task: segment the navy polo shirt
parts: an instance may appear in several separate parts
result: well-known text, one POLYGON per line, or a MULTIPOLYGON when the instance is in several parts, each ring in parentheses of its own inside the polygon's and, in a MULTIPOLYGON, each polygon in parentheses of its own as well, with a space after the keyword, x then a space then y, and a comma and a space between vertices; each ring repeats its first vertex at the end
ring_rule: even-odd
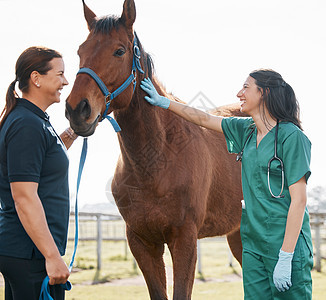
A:
POLYGON ((66 246, 69 217, 68 160, 65 146, 50 123, 48 115, 35 105, 25 99, 18 99, 16 106, 8 116, 0 131, 0 250, 0 255, 30 259, 33 254, 38 258, 43 257, 25 231, 18 217, 10 189, 10 182, 38 182, 38 194, 43 206, 50 231, 61 255, 64 255, 66 246))

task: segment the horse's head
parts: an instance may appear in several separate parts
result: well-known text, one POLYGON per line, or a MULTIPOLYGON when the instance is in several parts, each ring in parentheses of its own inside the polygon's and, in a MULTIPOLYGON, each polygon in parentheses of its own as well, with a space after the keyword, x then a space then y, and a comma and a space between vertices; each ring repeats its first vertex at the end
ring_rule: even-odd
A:
POLYGON ((140 51, 137 44, 135 48, 136 38, 133 31, 133 26, 136 16, 135 4, 133 0, 125 0, 121 17, 109 17, 97 18, 95 14, 91 11, 83 0, 85 18, 90 32, 85 42, 79 47, 78 54, 80 58, 80 70, 77 76, 70 94, 67 99, 66 104, 66 117, 70 120, 70 124, 76 133, 82 136, 88 136, 93 134, 98 123, 104 116, 110 114, 112 111, 124 109, 128 107, 132 98, 137 74, 142 72, 140 65, 140 51), (96 76, 102 83, 96 82, 96 76), (104 95, 103 86, 106 91, 106 95, 104 95), (126 89, 122 90, 121 86, 126 89))

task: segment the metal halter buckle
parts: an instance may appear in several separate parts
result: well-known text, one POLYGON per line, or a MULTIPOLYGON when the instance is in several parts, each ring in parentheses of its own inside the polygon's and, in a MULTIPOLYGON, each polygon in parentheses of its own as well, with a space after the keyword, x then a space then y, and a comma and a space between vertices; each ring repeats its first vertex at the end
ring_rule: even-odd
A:
POLYGON ((112 100, 111 98, 110 100, 111 94, 111 93, 110 93, 106 96, 105 97, 105 103, 110 105, 110 104, 112 100))
POLYGON ((141 53, 139 48, 135 43, 133 51, 134 52, 134 56, 139 59, 141 58, 141 53))

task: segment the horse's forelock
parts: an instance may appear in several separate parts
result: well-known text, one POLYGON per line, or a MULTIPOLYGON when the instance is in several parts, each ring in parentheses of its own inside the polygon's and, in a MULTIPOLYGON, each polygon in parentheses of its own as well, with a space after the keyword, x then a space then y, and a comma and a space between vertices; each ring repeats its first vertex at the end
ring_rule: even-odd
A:
POLYGON ((108 34, 110 33, 112 29, 118 29, 121 23, 119 22, 120 20, 120 18, 112 15, 113 16, 105 16, 97 19, 93 26, 93 29, 95 34, 97 33, 108 34))

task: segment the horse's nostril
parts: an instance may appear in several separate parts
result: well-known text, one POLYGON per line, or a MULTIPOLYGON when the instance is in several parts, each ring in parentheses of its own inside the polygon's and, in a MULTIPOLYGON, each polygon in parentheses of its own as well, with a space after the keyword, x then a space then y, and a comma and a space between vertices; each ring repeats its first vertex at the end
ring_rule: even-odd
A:
POLYGON ((66 102, 65 117, 69 120, 70 120, 70 116, 71 116, 72 109, 68 102, 66 100, 66 102))
POLYGON ((70 115, 67 109, 65 109, 65 116, 69 121, 70 119, 70 115))
POLYGON ((85 122, 90 117, 91 113, 91 107, 89 103, 88 99, 85 98, 79 102, 79 103, 74 110, 72 108, 68 102, 67 100, 66 105, 65 115, 68 120, 71 121, 76 124, 83 122, 85 122))
POLYGON ((84 119, 88 119, 90 117, 91 113, 91 108, 89 103, 87 99, 83 99, 78 106, 78 109, 80 113, 80 117, 81 115, 84 119))

